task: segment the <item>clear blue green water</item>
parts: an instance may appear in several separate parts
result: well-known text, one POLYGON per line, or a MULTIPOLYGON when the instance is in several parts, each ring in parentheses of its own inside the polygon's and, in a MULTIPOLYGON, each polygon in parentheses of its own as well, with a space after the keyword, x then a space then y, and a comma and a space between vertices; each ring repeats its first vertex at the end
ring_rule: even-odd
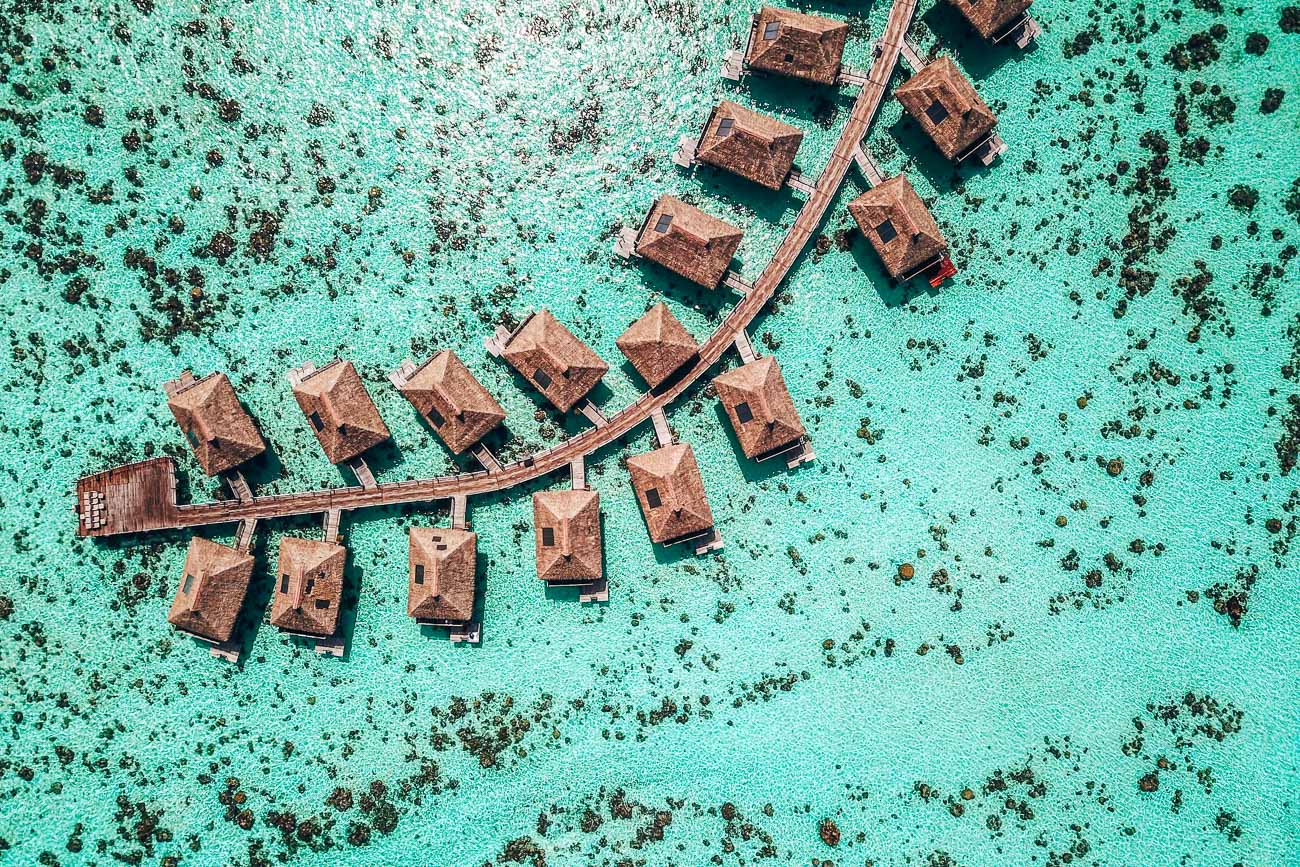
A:
MULTIPOLYGON (((185 533, 101 543, 75 539, 71 490, 77 476, 132 459, 175 454, 196 501, 215 492, 183 447, 159 387, 182 368, 227 370, 273 447, 250 474, 260 491, 296 491, 345 481, 322 457, 283 377, 291 367, 340 355, 356 361, 397 441, 374 465, 386 481, 451 471, 453 464, 383 377, 403 359, 454 347, 509 411, 506 457, 557 441, 586 422, 558 419, 480 345, 500 316, 546 305, 614 365, 598 401, 612 411, 640 392, 613 341, 650 302, 664 300, 699 337, 716 327, 734 298, 695 291, 661 271, 611 258, 612 233, 670 190, 745 228, 741 271, 755 277, 800 202, 667 159, 724 95, 806 128, 800 165, 819 170, 847 114, 851 95, 754 78, 737 87, 717 72, 755 7, 741 2, 473 3, 251 2, 82 4, 8 0, 0 4, 0 305, 10 346, 0 363, 0 862, 16 864, 467 864, 1280 865, 1300 862, 1297 771, 1296 450, 1300 447, 1299 138, 1300 9, 1277 2, 1036 3, 1046 34, 1021 54, 974 40, 948 7, 922 2, 914 40, 954 55, 998 114, 1009 151, 992 169, 951 168, 889 101, 869 138, 887 173, 906 170, 950 237, 960 275, 935 293, 891 286, 843 207, 861 189, 854 178, 754 336, 779 358, 819 457, 796 472, 745 463, 703 383, 671 409, 671 423, 695 447, 727 548, 704 560, 651 548, 620 459, 651 444, 649 427, 593 457, 588 476, 602 493, 611 602, 595 608, 543 592, 532 563, 530 487, 471 503, 484 570, 483 645, 458 648, 405 617, 405 530, 435 508, 349 515, 349 655, 323 658, 257 620, 281 534, 319 532, 313 520, 263 528, 245 662, 233 667, 171 631, 164 617, 185 552, 185 533)), ((865 67, 888 5, 826 3, 807 8, 852 22, 851 62, 865 67)))

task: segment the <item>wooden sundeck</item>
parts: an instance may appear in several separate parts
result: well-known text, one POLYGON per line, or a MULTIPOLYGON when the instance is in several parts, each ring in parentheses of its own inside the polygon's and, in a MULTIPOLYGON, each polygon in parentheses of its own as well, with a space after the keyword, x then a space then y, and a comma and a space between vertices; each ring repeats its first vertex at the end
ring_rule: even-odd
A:
POLYGON ((448 499, 502 490, 567 467, 575 457, 588 455, 647 421, 655 410, 668 406, 710 370, 769 301, 819 227, 883 99, 918 0, 895 0, 876 57, 828 162, 792 226, 757 280, 727 315, 722 325, 702 343, 697 361, 667 389, 645 394, 607 419, 606 424, 583 431, 563 443, 507 465, 498 472, 483 471, 402 482, 379 484, 370 489, 357 486, 251 498, 247 501, 176 505, 174 462, 166 457, 116 468, 81 479, 77 485, 78 536, 102 536, 317 513, 448 499))

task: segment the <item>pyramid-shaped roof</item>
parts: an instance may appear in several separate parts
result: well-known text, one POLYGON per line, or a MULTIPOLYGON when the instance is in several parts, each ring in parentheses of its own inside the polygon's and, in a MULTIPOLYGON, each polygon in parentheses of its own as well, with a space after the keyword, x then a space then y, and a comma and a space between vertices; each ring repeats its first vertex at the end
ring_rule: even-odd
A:
POLYGON ((895 91, 898 99, 932 139, 941 152, 950 160, 959 160, 990 136, 998 123, 995 116, 951 58, 944 56, 930 63, 895 91))
POLYGON ((506 417, 505 411, 452 350, 443 350, 434 355, 410 377, 400 390, 443 441, 456 454, 461 454, 497 427, 506 417))
POLYGON ((440 621, 467 622, 472 618, 475 597, 476 559, 476 534, 466 530, 425 527, 412 527, 409 534, 408 575, 408 614, 418 621, 440 621))
POLYGON ((764 71, 790 76, 825 84, 834 84, 840 72, 841 60, 849 29, 845 22, 774 7, 766 6, 754 17, 745 60, 747 66, 764 71))
POLYGON ((744 454, 751 459, 764 457, 797 443, 806 433, 783 379, 779 365, 773 356, 765 356, 719 375, 714 381, 718 396, 731 420, 744 454))
POLYGON ((248 553, 195 536, 191 539, 180 582, 168 614, 168 621, 180 630, 222 644, 231 638, 251 580, 254 558, 248 553))
POLYGON ((655 305, 631 325, 616 341, 616 345, 651 388, 657 388, 698 354, 698 343, 662 301, 655 305))
POLYGON ((322 637, 333 635, 337 627, 342 599, 346 549, 338 544, 286 536, 281 543, 276 574, 271 619, 273 625, 287 632, 322 637))
POLYGON ((224 373, 216 372, 188 383, 182 376, 182 385, 168 398, 168 406, 187 438, 203 471, 210 477, 240 465, 265 451, 265 444, 252 418, 242 406, 229 380, 224 373))
POLYGON ((864 236, 871 242, 891 276, 898 278, 909 277, 947 252, 947 243, 937 224, 905 175, 898 175, 869 190, 850 203, 848 208, 864 236))
POLYGON ((659 543, 669 543, 700 534, 713 526, 713 519, 696 459, 690 444, 673 444, 628 458, 628 468, 652 541, 659 543))
POLYGON ((744 236, 741 230, 690 205, 671 195, 663 195, 655 203, 637 237, 636 246, 637 253, 709 289, 717 288, 744 236))
POLYGON ((780 189, 789 176, 804 134, 797 128, 724 99, 715 107, 701 135, 696 151, 696 157, 700 161, 731 172, 774 190, 780 189))
POLYGON ((504 358, 547 397, 550 402, 563 412, 567 412, 590 392, 609 369, 609 365, 574 335, 548 311, 544 309, 532 315, 510 339, 503 352, 504 358))
POLYGON ((588 583, 599 579, 603 576, 601 523, 598 492, 591 490, 540 491, 533 496, 537 569, 539 579, 554 583, 588 583))
POLYGON ((1032 0, 948 0, 985 39, 994 39, 1023 17, 1032 4, 1032 0))
POLYGON ((388 440, 390 434, 353 364, 349 361, 335 360, 292 386, 294 397, 307 418, 328 459, 335 464, 351 460, 372 447, 388 440))

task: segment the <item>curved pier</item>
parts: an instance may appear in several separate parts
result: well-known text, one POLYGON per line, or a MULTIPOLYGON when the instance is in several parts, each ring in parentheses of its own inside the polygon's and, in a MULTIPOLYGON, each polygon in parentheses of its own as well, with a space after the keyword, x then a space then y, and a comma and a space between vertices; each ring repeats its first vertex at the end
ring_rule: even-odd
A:
POLYGON ((363 487, 349 487, 195 505, 176 505, 173 465, 169 457, 121 467, 83 478, 78 482, 79 536, 100 536, 357 509, 463 497, 506 489, 567 467, 573 459, 585 456, 621 437, 676 400, 693 383, 708 372, 768 302, 822 222, 881 103, 900 56, 917 4, 916 0, 895 0, 873 63, 830 158, 793 224, 752 288, 728 314, 721 326, 702 343, 696 364, 670 388, 658 394, 648 393, 609 417, 607 424, 581 432, 563 443, 502 467, 500 471, 484 471, 363 487))

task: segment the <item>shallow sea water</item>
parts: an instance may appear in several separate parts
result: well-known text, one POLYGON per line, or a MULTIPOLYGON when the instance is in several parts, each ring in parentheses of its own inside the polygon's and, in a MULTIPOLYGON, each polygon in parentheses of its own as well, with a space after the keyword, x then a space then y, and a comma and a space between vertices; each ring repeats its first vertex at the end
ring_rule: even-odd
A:
MULTIPOLYGON (((801 201, 669 161, 674 146, 725 95, 807 129, 799 165, 819 171, 847 115, 852 95, 765 79, 723 82, 717 68, 756 7, 738 2, 479 3, 249 2, 0 2, 0 307, 11 347, 0 363, 0 862, 8 864, 912 864, 1278 865, 1300 863, 1297 757, 1296 450, 1300 443, 1300 322, 1294 242, 1300 234, 1300 116, 1294 84, 1300 10, 1281 2, 1036 3, 1045 36, 1024 54, 974 40, 947 5, 922 2, 912 38, 955 57, 999 116, 1009 151, 991 169, 951 168, 889 99, 868 140, 887 174, 905 170, 948 234, 960 275, 935 292, 892 287, 844 207, 863 188, 852 174, 822 231, 752 334, 780 360, 819 457, 796 471, 745 462, 704 382, 670 409, 670 422, 697 453, 726 549, 702 560, 650 546, 621 459, 651 445, 649 425, 590 460, 604 511, 609 605, 543 592, 532 562, 530 493, 562 478, 470 502, 483 570, 483 645, 455 646, 405 617, 406 528, 447 517, 435 507, 353 513, 343 523, 350 554, 347 657, 321 657, 261 622, 280 537, 320 532, 314 518, 262 528, 241 665, 220 662, 165 622, 188 535, 77 541, 70 493, 78 475, 159 454, 176 455, 194 501, 213 496, 167 412, 160 384, 183 368, 227 370, 272 448, 248 473, 260 492, 288 492, 350 482, 324 460, 284 381, 288 368, 341 355, 357 363, 396 440, 373 464, 382 481, 446 473, 454 464, 384 378, 403 359, 453 347, 509 411, 500 453, 515 458, 583 427, 550 411, 480 345, 500 317, 545 305, 613 365, 597 400, 612 412, 642 388, 613 341, 651 302, 662 300, 701 338, 735 301, 609 254, 617 226, 638 220, 658 192, 676 191, 746 230, 739 267, 755 278, 801 201)), ((825 3, 807 8, 853 23, 849 61, 865 68, 889 6, 825 3)))

